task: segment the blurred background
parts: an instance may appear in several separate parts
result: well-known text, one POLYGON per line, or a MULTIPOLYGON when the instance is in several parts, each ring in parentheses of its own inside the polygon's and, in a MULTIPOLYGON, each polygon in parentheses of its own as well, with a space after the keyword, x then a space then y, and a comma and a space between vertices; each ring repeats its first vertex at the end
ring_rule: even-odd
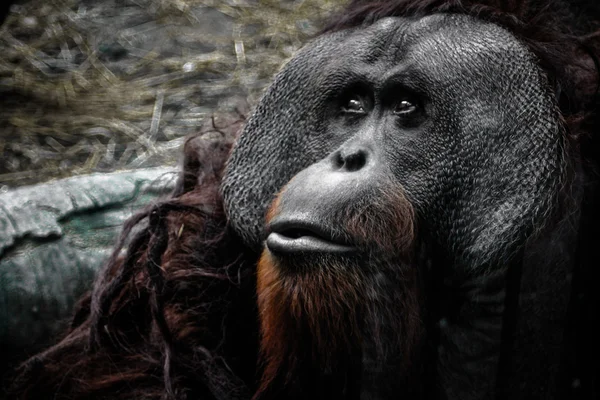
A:
POLYGON ((343 0, 48 0, 18 1, 11 5, 5 1, 6 16, 0 32, 0 190, 75 174, 162 165, 174 162, 184 136, 196 131, 206 118, 215 113, 241 111, 252 105, 283 62, 318 31, 323 20, 341 5, 343 0))

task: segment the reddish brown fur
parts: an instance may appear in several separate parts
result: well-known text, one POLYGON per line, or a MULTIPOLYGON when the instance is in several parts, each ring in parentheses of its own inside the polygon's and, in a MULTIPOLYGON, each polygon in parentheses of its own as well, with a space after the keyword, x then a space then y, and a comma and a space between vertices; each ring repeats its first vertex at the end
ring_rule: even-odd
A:
POLYGON ((330 358, 340 352, 352 350, 352 346, 360 336, 356 312, 359 305, 362 282, 359 275, 336 273, 336 266, 315 266, 315 272, 290 279, 281 276, 281 267, 266 250, 258 265, 257 287, 259 311, 261 318, 261 351, 265 365, 260 392, 268 388, 279 374, 284 373, 286 380, 291 380, 296 372, 303 345, 310 338, 301 336, 304 327, 308 328, 314 343, 310 357, 315 361, 315 368, 327 367, 333 362, 330 358))
POLYGON ((379 190, 377 194, 367 199, 363 198, 357 202, 341 220, 346 222, 346 228, 349 236, 359 241, 364 241, 363 245, 375 247, 386 254, 406 254, 411 248, 416 237, 414 209, 405 196, 402 189, 393 185, 390 180, 389 187, 379 190))
MULTIPOLYGON (((257 267, 257 285, 259 313, 261 321, 261 349, 264 371, 257 397, 271 390, 274 384, 288 385, 302 373, 300 369, 308 365, 315 370, 323 370, 341 368, 336 363, 340 356, 356 352, 367 341, 373 341, 382 360, 385 354, 401 352, 408 365, 422 333, 418 285, 418 271, 410 263, 414 239, 414 211, 400 189, 390 182, 387 187, 376 191, 362 201, 355 202, 339 212, 345 224, 340 230, 366 252, 367 266, 357 259, 310 258, 306 262, 278 260, 268 250, 264 251, 257 267), (380 272, 392 279, 400 275, 389 296, 395 299, 390 303, 369 297, 369 289, 373 282, 373 274, 380 272), (375 314, 384 316, 384 323, 393 326, 395 332, 394 343, 387 343, 378 323, 365 328, 364 319, 375 314), (380 254, 382 259, 372 254, 380 254)), ((279 213, 279 195, 270 208, 267 221, 279 213)), ((399 379, 406 370, 400 367, 398 371, 399 379)))

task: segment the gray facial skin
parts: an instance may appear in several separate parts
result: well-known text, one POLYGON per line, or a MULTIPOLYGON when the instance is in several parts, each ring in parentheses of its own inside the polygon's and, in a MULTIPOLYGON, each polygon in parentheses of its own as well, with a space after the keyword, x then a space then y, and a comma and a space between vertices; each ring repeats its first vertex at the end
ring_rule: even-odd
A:
POLYGON ((242 134, 231 157, 222 187, 229 218, 234 228, 252 248, 261 248, 265 213, 275 194, 299 172, 342 148, 359 145, 377 147, 381 159, 404 189, 417 210, 424 228, 437 240, 461 269, 476 270, 508 259, 532 231, 542 223, 558 188, 562 174, 563 144, 558 115, 544 76, 530 52, 504 29, 463 16, 443 16, 437 15, 414 21, 403 19, 385 19, 366 29, 338 33, 322 37, 304 49, 285 66, 263 98, 242 134), (357 118, 340 115, 340 111, 353 96, 363 98, 366 114, 357 118), (419 103, 419 111, 403 118, 394 114, 394 107, 404 99, 419 103))
POLYGON ((368 191, 368 187, 390 179, 404 190, 417 215, 418 241, 426 251, 427 268, 444 275, 446 286, 459 293, 460 305, 451 318, 442 312, 440 323, 439 373, 446 397, 459 399, 488 398, 495 385, 502 320, 506 269, 547 226, 566 172, 564 132, 551 87, 532 53, 511 34, 498 26, 459 15, 435 15, 419 19, 387 18, 368 27, 324 35, 305 47, 283 68, 265 94, 245 128, 231 156, 221 188, 230 224, 249 246, 260 251, 265 239, 265 215, 276 194, 298 174, 307 190, 288 212, 331 225, 326 215, 337 202, 348 202, 368 191), (330 168, 338 155, 360 154, 359 167, 345 171, 355 190, 339 190, 330 168))

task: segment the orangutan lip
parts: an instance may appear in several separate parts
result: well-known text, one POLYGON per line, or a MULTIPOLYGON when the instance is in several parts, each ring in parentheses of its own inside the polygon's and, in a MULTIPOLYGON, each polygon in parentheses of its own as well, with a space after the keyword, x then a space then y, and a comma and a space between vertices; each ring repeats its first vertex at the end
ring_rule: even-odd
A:
POLYGON ((278 253, 289 253, 287 254, 314 252, 317 253, 329 253, 342 254, 355 251, 354 247, 333 238, 332 234, 321 227, 312 224, 284 221, 272 223, 269 227, 269 234, 266 240, 266 245, 271 252, 278 253))

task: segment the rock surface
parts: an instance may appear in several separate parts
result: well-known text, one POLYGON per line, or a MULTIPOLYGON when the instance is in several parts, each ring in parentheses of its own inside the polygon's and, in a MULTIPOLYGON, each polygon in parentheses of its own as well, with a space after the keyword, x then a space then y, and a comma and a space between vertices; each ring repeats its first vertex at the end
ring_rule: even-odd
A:
POLYGON ((24 354, 36 351, 53 339, 68 323, 74 303, 91 286, 94 276, 109 255, 124 221, 138 209, 171 191, 174 187, 176 179, 175 168, 150 168, 106 174, 94 174, 69 178, 55 182, 23 187, 0 194, 0 350, 4 363, 23 358, 24 354))

